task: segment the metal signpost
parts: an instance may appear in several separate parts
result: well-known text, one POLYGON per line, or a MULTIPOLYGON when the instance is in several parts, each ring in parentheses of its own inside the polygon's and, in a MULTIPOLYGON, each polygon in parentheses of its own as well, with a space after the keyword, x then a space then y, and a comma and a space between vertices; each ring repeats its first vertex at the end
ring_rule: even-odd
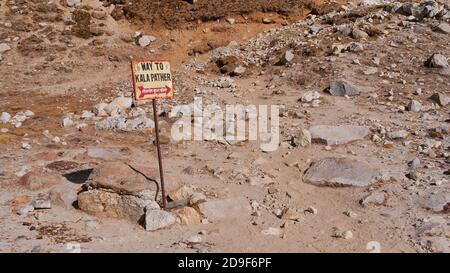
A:
POLYGON ((136 100, 152 100, 155 126, 155 137, 157 149, 159 167, 162 199, 162 205, 164 209, 166 209, 167 203, 165 195, 164 176, 161 151, 160 145, 159 132, 157 109, 156 100, 161 99, 168 99, 173 98, 174 94, 172 76, 170 69, 170 63, 166 61, 144 60, 134 60, 131 62, 133 79, 134 95, 136 100))

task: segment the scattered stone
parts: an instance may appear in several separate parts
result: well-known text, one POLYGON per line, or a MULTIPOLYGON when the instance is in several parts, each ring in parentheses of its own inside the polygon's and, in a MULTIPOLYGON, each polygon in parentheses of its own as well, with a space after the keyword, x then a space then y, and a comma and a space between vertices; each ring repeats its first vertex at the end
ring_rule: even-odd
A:
POLYGON ((292 141, 294 146, 299 147, 306 147, 310 145, 312 140, 311 135, 309 131, 305 129, 303 129, 299 131, 299 133, 295 136, 293 137, 292 141))
POLYGON ((407 172, 406 177, 412 180, 416 181, 420 180, 421 176, 421 173, 417 171, 412 171, 408 173, 407 172))
POLYGON ((419 167, 421 163, 419 158, 414 158, 413 160, 408 163, 408 166, 413 169, 415 169, 419 167))
POLYGON ((95 105, 93 109, 93 113, 98 116, 106 116, 107 114, 105 110, 104 109, 109 105, 106 103, 100 103, 96 105, 95 105))
POLYGON ((186 243, 191 244, 198 244, 202 243, 203 240, 202 237, 198 234, 191 236, 186 240, 185 241, 186 243))
POLYGON ((357 39, 363 39, 368 37, 369 35, 365 32, 359 29, 356 28, 352 30, 351 34, 352 38, 357 39))
POLYGON ((196 192, 192 194, 189 199, 189 205, 193 206, 201 203, 206 202, 207 199, 205 195, 201 193, 196 193, 196 192))
POLYGON ((450 25, 446 23, 441 23, 437 26, 436 26, 435 30, 438 32, 445 34, 450 34, 450 25))
POLYGON ((364 46, 360 43, 351 43, 347 46, 346 50, 350 52, 354 52, 355 53, 360 52, 364 50, 364 46))
POLYGON ((333 230, 332 237, 337 238, 339 238, 349 240, 353 238, 353 234, 351 230, 344 231, 339 228, 335 227, 333 230))
POLYGON ((21 148, 24 149, 29 150, 33 147, 28 143, 24 142, 21 144, 21 148))
POLYGON ((66 4, 70 7, 72 7, 80 5, 82 0, 66 0, 66 4))
POLYGON ((2 112, 2 114, 0 116, 0 122, 4 123, 8 123, 10 121, 11 117, 11 115, 10 114, 6 112, 2 112))
POLYGON ((260 232, 264 235, 275 236, 282 238, 284 235, 284 230, 280 228, 269 227, 269 228, 263 230, 260 232))
POLYGON ((429 98, 440 106, 443 107, 447 106, 450 102, 450 97, 442 93, 435 93, 429 98))
POLYGON ((363 162, 353 160, 345 158, 336 158, 332 157, 319 160, 312 163, 310 168, 306 172, 303 178, 303 181, 319 186, 366 186, 371 184, 376 181, 378 173, 363 162))
POLYGON ((442 194, 434 195, 432 195, 429 199, 427 203, 425 204, 425 208, 432 211, 436 213, 441 213, 450 211, 450 194, 446 193, 442 194))
POLYGON ((408 104, 407 107, 408 111, 414 112, 418 112, 422 110, 423 107, 421 103, 415 100, 411 100, 408 104))
POLYGON ((235 67, 233 71, 229 74, 232 76, 239 76, 244 74, 246 70, 247 69, 243 66, 239 65, 240 66, 235 67))
POLYGON ((273 20, 269 18, 265 17, 263 18, 262 19, 262 23, 267 24, 272 24, 273 22, 273 20))
POLYGON ((234 25, 236 20, 233 18, 227 18, 226 20, 230 25, 234 25))
POLYGON ((280 65, 284 65, 291 62, 294 58, 295 56, 292 50, 287 50, 281 57, 277 64, 280 65))
POLYGON ((346 81, 342 80, 338 80, 338 81, 331 83, 328 89, 329 93, 334 96, 352 96, 357 95, 361 93, 361 90, 355 87, 346 81))
POLYGON ((345 215, 351 218, 356 218, 358 215, 351 210, 348 210, 344 212, 344 216, 345 215))
POLYGON ((289 208, 284 210, 279 211, 275 211, 274 214, 279 217, 285 220, 299 221, 300 217, 300 213, 296 209, 289 208))
POLYGON ((399 131, 394 131, 390 132, 387 134, 388 138, 393 139, 402 139, 406 138, 409 134, 406 130, 397 130, 399 131))
POLYGON ((157 38, 153 36, 149 35, 145 35, 141 36, 138 40, 138 42, 139 46, 144 47, 148 46, 151 43, 157 40, 157 38))
POLYGON ((10 46, 5 43, 0 43, 0 54, 1 54, 5 52, 10 50, 11 48, 10 46))
POLYGON ((34 208, 35 209, 51 209, 52 207, 51 201, 49 195, 40 195, 40 196, 34 199, 31 204, 34 208))
POLYGON ((131 108, 132 104, 132 98, 126 97, 117 97, 110 103, 106 106, 105 106, 103 110, 108 114, 111 116, 113 116, 117 114, 121 111, 131 108))
POLYGON ((154 231, 168 227, 176 223, 176 218, 172 213, 162 210, 152 209, 150 209, 146 211, 145 216, 145 229, 148 231, 154 231))
POLYGON ((434 53, 425 63, 426 66, 432 68, 445 68, 449 67, 449 64, 446 57, 440 54, 434 53))
POLYGON ((64 127, 70 127, 74 125, 74 124, 73 120, 69 117, 64 117, 61 124, 63 128, 64 127))
POLYGON ((378 192, 376 193, 372 193, 368 195, 360 200, 360 204, 364 207, 370 205, 381 205, 385 203, 386 199, 386 194, 382 192, 378 192))
POLYGON ((93 112, 84 110, 81 115, 81 117, 80 115, 81 119, 89 119, 95 116, 95 114, 93 112))
POLYGON ((345 144, 354 141, 363 139, 367 136, 369 132, 369 128, 364 126, 344 125, 337 126, 325 125, 318 125, 310 128, 309 131, 311 135, 312 140, 318 141, 327 145, 336 145, 345 144))
POLYGON ((21 208, 17 211, 17 214, 21 215, 25 215, 25 216, 29 214, 30 212, 34 211, 34 207, 32 205, 28 205, 26 206, 25 206, 21 208))
POLYGON ((311 92, 313 91, 309 91, 302 96, 301 100, 302 102, 306 102, 308 103, 313 101, 314 100, 319 100, 321 96, 317 91, 311 92))

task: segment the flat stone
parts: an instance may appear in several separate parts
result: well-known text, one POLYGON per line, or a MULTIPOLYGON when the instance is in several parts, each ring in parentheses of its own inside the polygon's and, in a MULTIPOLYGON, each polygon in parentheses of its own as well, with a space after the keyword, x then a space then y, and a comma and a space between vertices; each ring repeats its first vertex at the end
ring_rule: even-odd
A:
POLYGON ((422 110, 423 107, 421 103, 415 100, 411 100, 408 104, 407 107, 408 111, 414 112, 418 112, 422 110))
POLYGON ((357 95, 361 93, 361 90, 357 88, 348 82, 344 80, 338 80, 338 81, 331 83, 328 90, 331 95, 336 96, 352 96, 357 95))
POLYGON ((6 112, 2 112, 2 114, 0 116, 0 122, 5 123, 9 122, 11 118, 11 115, 10 114, 6 112))
POLYGON ((66 0, 66 4, 70 7, 77 6, 81 4, 81 0, 66 0))
POLYGON ((157 38, 153 36, 149 35, 145 35, 141 36, 138 40, 138 44, 142 47, 145 47, 149 45, 151 43, 157 40, 157 38))
POLYGON ((0 43, 0 54, 10 50, 11 48, 10 46, 5 43, 0 43))
POLYGON ((437 213, 446 212, 450 211, 450 194, 446 193, 448 194, 443 194, 435 195, 431 196, 425 205, 426 208, 432 211, 437 213))
POLYGON ((366 186, 371 184, 376 181, 376 179, 378 172, 370 167, 365 163, 345 158, 336 158, 332 157, 319 160, 313 162, 310 168, 306 172, 303 178, 303 181, 309 183, 320 186, 366 186))
POLYGON ((377 193, 372 193, 366 196, 360 200, 360 204, 365 207, 365 206, 372 205, 382 205, 386 200, 386 194, 382 192, 375 192, 377 193))
POLYGON ((284 236, 284 230, 280 228, 272 227, 270 227, 261 231, 262 234, 268 236, 273 236, 280 237, 280 238, 284 236))
POLYGON ((446 23, 441 23, 436 27, 436 31, 444 34, 449 34, 450 32, 450 25, 446 23))
POLYGON ((156 210, 150 210, 146 211, 145 218, 145 229, 148 231, 154 231, 168 227, 176 223, 176 218, 172 213, 162 210, 158 210, 154 209, 156 210))
POLYGON ((32 205, 34 208, 35 209, 51 209, 52 207, 51 201, 50 199, 46 199, 38 198, 34 200, 33 199, 32 205))
POLYGON ((236 198, 222 199, 218 199, 205 202, 198 205, 199 210, 201 214, 205 217, 207 217, 209 221, 213 222, 228 219, 239 218, 243 216, 250 215, 251 209, 246 199, 237 197, 236 198))
POLYGON ((449 67, 449 65, 446 57, 441 54, 438 54, 436 53, 432 55, 425 63, 426 66, 432 68, 445 68, 449 67))
POLYGON ((360 140, 367 136, 369 132, 369 128, 364 126, 344 125, 337 126, 327 125, 318 125, 310 128, 309 131, 311 135, 312 140, 318 141, 327 145, 336 145, 345 144, 353 141, 360 140))
POLYGON ((433 101, 443 107, 449 104, 450 102, 450 97, 442 93, 435 93, 429 98, 433 101))
POLYGON ((295 56, 292 50, 287 50, 281 57, 277 64, 279 65, 283 65, 289 63, 293 60, 295 56))
POLYGON ((312 140, 311 134, 310 131, 309 131, 305 129, 301 129, 298 134, 294 136, 293 140, 293 144, 297 147, 306 147, 310 145, 312 140))
POLYGON ((54 171, 49 170, 45 168, 39 168, 32 170, 27 173, 20 178, 17 183, 21 185, 30 190, 38 190, 46 188, 61 183, 68 182, 63 176, 58 173, 54 171))
POLYGON ((387 134, 388 138, 393 139, 402 139, 406 138, 409 134, 406 130, 397 130, 399 131, 394 131, 390 132, 387 134))
POLYGON ((141 174, 128 165, 122 162, 110 162, 97 166, 99 167, 94 168, 87 182, 90 187, 96 188, 107 189, 119 194, 141 195, 143 191, 156 191, 155 183, 148 180, 141 174))

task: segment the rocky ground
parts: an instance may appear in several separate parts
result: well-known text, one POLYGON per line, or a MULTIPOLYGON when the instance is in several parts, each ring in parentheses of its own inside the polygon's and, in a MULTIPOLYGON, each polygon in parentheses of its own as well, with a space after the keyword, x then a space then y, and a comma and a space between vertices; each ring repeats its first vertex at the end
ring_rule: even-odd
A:
MULTIPOLYGON (((132 252, 450 252, 449 116, 450 90, 450 2, 445 0, 417 1, 358 0, 348 1, 217 1, 218 7, 207 1, 161 1, 149 6, 142 1, 61 0, 57 1, 8 0, 0 4, 0 187, 0 252, 132 252), (274 152, 260 147, 260 141, 176 141, 171 134, 171 127, 178 118, 169 115, 174 106, 181 105, 192 110, 194 97, 201 98, 204 105, 280 105, 280 144, 274 152), (151 104, 133 102, 129 63, 132 58, 166 59, 172 62, 176 90, 174 100, 160 101, 158 109, 169 209, 162 211, 151 104)), ((237 118, 244 121, 249 117, 244 114, 237 118)))

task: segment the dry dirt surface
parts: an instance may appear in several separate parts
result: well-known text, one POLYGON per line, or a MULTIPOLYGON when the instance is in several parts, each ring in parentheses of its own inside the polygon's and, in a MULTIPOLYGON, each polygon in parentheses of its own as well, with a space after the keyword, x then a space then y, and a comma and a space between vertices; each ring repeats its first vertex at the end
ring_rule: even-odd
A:
POLYGON ((190 4, 190 1, 147 1, 143 0, 128 2, 130 1, 105 0, 105 5, 114 4, 113 16, 118 19, 125 17, 137 23, 151 23, 152 25, 163 26, 171 28, 187 28, 197 24, 197 22, 219 20, 231 16, 245 17, 255 12, 274 13, 284 16, 286 19, 293 20, 299 17, 305 9, 312 10, 324 13, 338 7, 338 3, 334 2, 328 5, 323 5, 323 1, 275 0, 256 0, 252 1, 240 0, 220 0, 216 1, 200 0, 190 4))
MULTIPOLYGON (((213 1, 199 0, 192 4, 188 1, 8 0, 0 4, 0 252, 394 252, 450 252, 450 137, 449 133, 450 75, 450 3, 446 0, 416 1, 362 0, 336 1, 213 1), (176 109, 185 111, 183 119, 198 130, 200 119, 186 115, 200 98, 204 105, 225 110, 227 105, 249 106, 232 118, 245 123, 250 122, 252 106, 279 106, 279 112, 270 118, 269 124, 279 123, 273 131, 259 133, 257 141, 223 138, 230 126, 214 131, 215 138, 176 140, 172 131, 182 118, 176 109), (152 104, 133 101, 130 65, 130 59, 167 60, 171 62, 175 88, 175 99, 157 101, 168 210, 162 210, 152 104), (275 142, 275 150, 263 145, 269 135, 275 142)), ((203 125, 214 124, 219 120, 205 120, 203 125)), ((232 120, 224 117, 226 126, 232 120)))

